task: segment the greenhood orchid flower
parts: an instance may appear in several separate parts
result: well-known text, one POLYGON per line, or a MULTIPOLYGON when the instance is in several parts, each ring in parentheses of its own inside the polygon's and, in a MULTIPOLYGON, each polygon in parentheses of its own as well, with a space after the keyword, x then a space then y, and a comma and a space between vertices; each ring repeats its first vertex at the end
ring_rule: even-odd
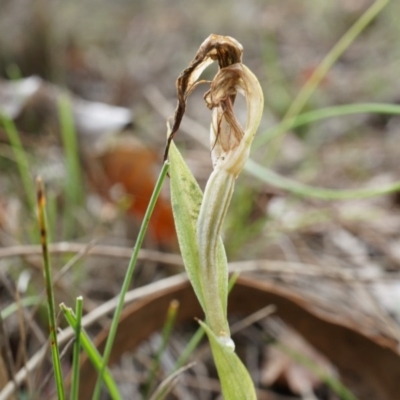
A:
MULTIPOLYGON (((220 248, 222 244, 220 237, 223 223, 233 193, 235 181, 249 156, 251 144, 260 122, 263 110, 263 94, 257 78, 242 62, 243 47, 234 39, 226 36, 210 35, 200 47, 194 59, 178 78, 177 83, 178 102, 173 123, 166 147, 165 158, 167 158, 170 144, 179 127, 186 108, 186 102, 189 96, 198 85, 206 82, 198 79, 205 68, 215 61, 219 63, 219 71, 210 83, 210 88, 204 96, 207 107, 212 110, 210 133, 211 156, 214 169, 208 180, 197 218, 195 239, 197 243, 195 261, 185 266, 206 316, 206 322, 221 344, 230 349, 234 350, 234 344, 230 337, 227 315, 228 275, 227 261, 222 247, 223 257, 220 248), (233 106, 238 93, 246 98, 247 114, 246 122, 243 128, 235 115, 233 106)), ((177 226, 179 240, 182 237, 177 226)))
POLYGON ((260 122, 263 110, 263 94, 261 88, 257 79, 254 75, 246 66, 241 63, 237 63, 221 69, 217 74, 211 84, 211 88, 204 97, 208 107, 213 109, 212 116, 212 122, 210 132, 210 138, 212 149, 211 153, 213 162, 214 169, 218 170, 220 169, 225 170, 237 177, 243 168, 245 163, 249 156, 251 144, 260 122), (245 127, 243 129, 237 120, 233 108, 233 103, 238 92, 246 97, 247 113, 247 118, 245 127))

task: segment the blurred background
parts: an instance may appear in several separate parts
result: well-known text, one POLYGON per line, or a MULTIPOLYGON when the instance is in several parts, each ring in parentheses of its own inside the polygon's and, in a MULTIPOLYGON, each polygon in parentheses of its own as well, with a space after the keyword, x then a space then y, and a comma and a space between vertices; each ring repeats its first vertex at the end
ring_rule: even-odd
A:
MULTIPOLYGON (((38 297, 43 289, 40 252, 37 223, 35 215, 35 176, 42 175, 46 188, 53 271, 65 271, 55 284, 57 299, 71 305, 77 295, 84 295, 87 313, 119 293, 132 248, 163 161, 167 118, 172 116, 176 102, 175 80, 196 54, 198 47, 212 33, 232 36, 244 46, 243 62, 257 75, 265 95, 265 111, 251 158, 266 170, 278 173, 278 183, 285 178, 310 186, 333 189, 322 199, 311 194, 258 177, 250 168, 239 177, 225 227, 224 240, 229 260, 254 271, 248 276, 267 282, 318 315, 317 323, 304 320, 316 337, 300 337, 299 326, 278 315, 261 321, 237 334, 243 360, 248 364, 262 399, 394 399, 396 386, 381 377, 380 364, 400 373, 397 351, 400 313, 400 197, 397 191, 369 198, 350 196, 340 202, 336 190, 386 188, 400 178, 400 112, 400 46, 400 3, 392 0, 351 43, 327 73, 301 111, 315 116, 315 121, 284 129, 277 139, 271 138, 290 106, 323 59, 372 4, 370 0, 311 1, 295 0, 200 1, 115 1, 0 0, 0 302, 2 311, 18 297, 38 297), (327 323, 339 324, 362 336, 366 360, 351 353, 354 338, 334 336, 327 323), (319 352, 313 347, 321 334, 342 355, 339 361, 319 352), (336 117, 326 117, 317 110, 329 107, 337 110, 336 117), (357 397, 345 397, 330 380, 352 392, 357 397), (388 104, 386 111, 360 105, 367 103, 388 104), (377 364, 377 370, 363 370, 366 363, 377 364), (345 105, 353 105, 358 112, 343 112, 345 105)), ((132 289, 183 271, 175 235, 167 181, 154 213, 132 284, 132 289)), ((46 340, 46 322, 44 310, 31 305, 18 319, 16 312, 4 319, 3 357, 7 347, 13 363, 0 363, 1 389, 46 340)), ((175 141, 202 188, 212 170, 207 136, 210 114, 202 99, 207 86, 200 86, 189 99, 187 113, 175 141)), ((160 336, 154 333, 139 349, 118 362, 114 368, 127 399, 139 396, 151 358, 158 349, 160 336)), ((183 380, 169 398, 217 399, 218 383, 208 354, 183 380)), ((188 340, 197 325, 178 327, 160 365, 159 381, 168 375, 169 364, 188 340)), ((19 398, 52 398, 51 379, 43 385, 23 384, 19 398)), ((93 335, 106 328, 106 320, 90 328, 93 335)), ((203 76, 211 80, 218 67, 212 65, 203 76)), ((243 114, 243 104, 238 100, 237 113, 243 114)), ((65 356, 66 372, 71 364, 65 356)), ((46 376, 48 365, 40 372, 46 376)))

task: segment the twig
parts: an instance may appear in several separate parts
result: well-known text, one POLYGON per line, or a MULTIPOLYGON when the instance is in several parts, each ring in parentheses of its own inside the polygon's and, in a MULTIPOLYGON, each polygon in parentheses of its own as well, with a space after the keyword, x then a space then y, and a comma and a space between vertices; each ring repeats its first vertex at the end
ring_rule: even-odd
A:
POLYGON ((269 305, 257 311, 242 319, 236 323, 231 326, 231 333, 234 334, 263 319, 270 315, 276 311, 276 306, 274 305, 269 305))
MULTIPOLYGON (((118 258, 130 258, 132 253, 132 248, 106 245, 95 245, 86 251, 88 244, 64 242, 49 244, 49 254, 79 253, 85 251, 85 255, 94 256, 106 256, 118 258)), ((141 249, 138 255, 138 259, 143 260, 147 260, 172 265, 183 265, 182 259, 179 255, 171 254, 150 250, 141 249)), ((40 246, 32 245, 20 245, 14 246, 0 248, 0 259, 21 256, 32 256, 41 254, 41 250, 40 246)))

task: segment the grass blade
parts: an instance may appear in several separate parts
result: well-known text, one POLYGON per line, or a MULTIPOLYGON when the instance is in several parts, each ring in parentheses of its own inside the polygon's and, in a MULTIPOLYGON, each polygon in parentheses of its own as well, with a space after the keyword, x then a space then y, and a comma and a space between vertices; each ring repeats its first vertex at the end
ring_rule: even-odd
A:
POLYGON ((176 384, 179 378, 179 375, 183 373, 185 371, 191 368, 196 364, 194 362, 189 364, 188 365, 177 370, 169 376, 161 383, 153 394, 150 400, 164 400, 168 394, 172 391, 176 384))
POLYGON ((40 304, 42 300, 42 296, 31 296, 22 299, 18 302, 15 302, 9 305, 2 310, 1 309, 0 316, 3 321, 14 313, 18 311, 20 305, 22 307, 27 307, 40 304))
POLYGON ((269 169, 262 166, 254 161, 249 159, 245 167, 248 172, 262 181, 296 195, 303 197, 307 197, 325 200, 344 200, 368 198, 383 195, 400 191, 400 180, 386 186, 377 188, 368 188, 349 190, 343 190, 327 189, 315 187, 298 182, 285 177, 269 169))
POLYGON ((175 300, 172 300, 168 308, 166 320, 162 332, 162 341, 153 361, 151 369, 146 383, 144 387, 144 398, 147 399, 152 389, 157 372, 159 368, 161 357, 164 352, 166 348, 176 319, 177 313, 179 306, 179 302, 175 300))
POLYGON ((286 115, 288 117, 292 117, 300 113, 303 108, 330 69, 344 52, 373 20, 391 0, 376 0, 360 17, 340 39, 324 58, 302 88, 290 107, 286 115))
POLYGON ((345 400, 357 400, 357 397, 344 385, 337 379, 329 375, 319 367, 317 363, 308 357, 291 348, 283 343, 277 341, 275 345, 294 360, 301 365, 302 365, 313 373, 333 391, 340 399, 345 400))
POLYGON ((283 121, 274 127, 259 135, 255 138, 253 146, 258 148, 266 144, 283 133, 289 130, 314 122, 325 119, 342 116, 357 114, 367 114, 365 113, 377 114, 400 115, 400 106, 395 104, 373 103, 357 103, 324 108, 304 113, 292 118, 283 121))
POLYGON ((72 376, 72 381, 70 397, 71 400, 79 400, 79 365, 81 341, 81 323, 83 304, 83 299, 80 295, 76 300, 76 309, 75 314, 76 314, 75 337, 74 348, 73 353, 72 376))
MULTIPOLYGON (((100 354, 94 345, 85 331, 81 328, 80 335, 80 339, 81 345, 90 360, 97 371, 101 371, 100 370, 103 364, 103 360, 100 354)), ((122 397, 119 392, 116 384, 108 368, 106 368, 103 374, 105 384, 108 390, 112 400, 122 400, 122 397)), ((76 317, 71 309, 67 307, 62 303, 60 307, 67 321, 72 328, 76 331, 76 327, 77 323, 76 317)))
POLYGON ((74 234, 76 230, 76 218, 74 218, 74 211, 82 205, 84 201, 84 196, 78 146, 71 104, 68 95, 64 94, 59 97, 57 102, 61 133, 65 157, 66 167, 66 174, 64 190, 66 201, 66 206, 63 215, 63 229, 62 233, 63 237, 68 237, 74 234))
MULTIPOLYGON (((287 120, 298 115, 302 110, 327 73, 344 52, 373 20, 391 0, 376 0, 360 17, 339 40, 317 67, 300 91, 283 118, 282 123, 286 123, 287 120)), ((282 140, 283 135, 286 131, 283 131, 280 137, 280 140, 276 140, 270 148, 268 160, 270 165, 276 156, 282 140)))
MULTIPOLYGON (((384 187, 376 188, 370 188, 351 190, 338 190, 321 188, 315 187, 297 182, 282 176, 250 159, 245 166, 247 172, 264 182, 297 195, 304 197, 309 197, 324 200, 348 200, 352 199, 373 197, 396 192, 400 190, 400 180, 384 187)), ((400 106, 393 104, 369 103, 359 103, 325 108, 305 113, 293 118, 285 120, 255 140, 255 146, 259 147, 265 144, 270 140, 275 138, 286 131, 305 124, 328 118, 347 115, 365 113, 376 113, 396 115, 400 114, 400 106)))
POLYGON ((35 198, 35 189, 33 181, 30 175, 30 171, 28 159, 27 155, 24 149, 17 129, 13 121, 1 112, 0 113, 0 120, 4 128, 13 151, 14 155, 17 165, 28 203, 29 208, 32 213, 34 212, 36 203, 35 198))
POLYGON ((142 223, 134 249, 128 267, 121 290, 117 307, 114 314, 105 348, 103 356, 103 363, 100 369, 93 396, 93 400, 98 400, 100 396, 101 386, 103 375, 109 359, 117 331, 119 319, 121 315, 124 304, 125 295, 128 290, 130 285, 140 249, 149 223, 150 218, 161 190, 163 183, 168 173, 169 163, 165 162, 160 173, 142 223))
POLYGON ((54 373, 58 397, 58 400, 65 400, 65 395, 63 379, 60 358, 60 354, 57 339, 57 331, 55 311, 54 296, 52 285, 50 263, 48 247, 47 232, 47 225, 45 207, 45 196, 43 183, 40 177, 37 180, 37 194, 38 214, 38 218, 43 257, 43 265, 45 286, 46 288, 50 336, 50 340, 54 373))
POLYGON ((70 202, 70 206, 78 206, 82 204, 84 196, 82 181, 82 176, 79 157, 79 153, 75 127, 74 126, 74 120, 69 97, 66 95, 61 95, 58 100, 58 110, 60 121, 61 132, 65 154, 67 171, 66 194, 70 202))
POLYGON ((205 334, 205 333, 204 329, 200 326, 193 335, 188 343, 185 347, 180 356, 176 362, 174 368, 174 372, 178 370, 186 363, 190 356, 194 351, 197 347, 203 338, 205 334))

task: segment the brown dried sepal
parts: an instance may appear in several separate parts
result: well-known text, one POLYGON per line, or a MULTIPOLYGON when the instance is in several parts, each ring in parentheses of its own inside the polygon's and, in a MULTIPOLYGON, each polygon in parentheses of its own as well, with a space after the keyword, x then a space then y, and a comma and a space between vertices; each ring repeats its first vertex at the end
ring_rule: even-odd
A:
POLYGON ((226 152, 238 146, 244 135, 243 129, 235 117, 233 107, 237 92, 237 88, 241 86, 240 83, 244 84, 241 80, 242 69, 240 68, 240 64, 235 64, 220 70, 211 83, 211 88, 204 96, 207 107, 210 109, 217 108, 216 118, 213 118, 213 129, 216 134, 212 148, 218 142, 224 152, 226 152))
MULTIPOLYGON (((241 44, 234 39, 228 36, 223 36, 211 34, 201 45, 195 57, 188 66, 179 76, 176 83, 178 102, 175 112, 171 132, 167 140, 164 156, 164 162, 168 157, 169 146, 180 126, 181 121, 185 112, 187 99, 190 94, 197 85, 203 81, 196 82, 203 71, 208 66, 213 62, 217 61, 220 69, 230 66, 237 63, 241 63, 243 51, 241 44)), ((227 99, 224 103, 228 103, 227 99)), ((232 98, 231 103, 233 104, 232 98)))

